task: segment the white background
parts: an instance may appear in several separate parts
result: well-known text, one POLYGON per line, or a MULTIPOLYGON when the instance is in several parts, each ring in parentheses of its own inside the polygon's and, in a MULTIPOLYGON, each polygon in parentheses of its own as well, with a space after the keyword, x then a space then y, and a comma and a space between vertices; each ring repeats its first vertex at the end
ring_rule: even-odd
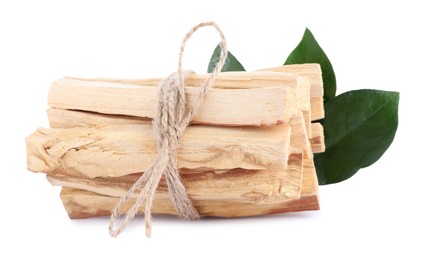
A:
MULTIPOLYGON (((398 256, 402 259, 430 259, 430 171, 428 150, 430 143, 428 126, 431 61, 430 8, 425 6, 426 1, 359 1, 355 3, 348 1, 255 1, 128 1, 2 1, 0 5, 0 98, 1 128, 0 163, 2 171, 0 181, 1 229, 0 259, 54 259, 157 259, 162 258, 195 259, 389 259, 398 256), (248 70, 281 65, 301 38, 305 27, 310 28, 330 58, 337 75, 338 93, 360 88, 375 88, 401 92, 398 132, 392 146, 377 163, 343 183, 321 187, 321 211, 241 219, 206 219, 196 222, 184 222, 172 217, 154 217, 153 237, 150 241, 145 237, 143 219, 139 217, 117 240, 108 236, 108 218, 76 221, 69 220, 59 198, 59 188, 50 186, 42 174, 27 172, 24 138, 40 126, 48 126, 45 114, 47 93, 51 82, 64 76, 137 78, 167 75, 176 69, 178 49, 183 36, 193 25, 206 20, 215 20, 226 34, 229 48, 248 70)), ((185 68, 205 73, 210 54, 218 41, 216 33, 208 28, 197 32, 186 49, 185 68)))

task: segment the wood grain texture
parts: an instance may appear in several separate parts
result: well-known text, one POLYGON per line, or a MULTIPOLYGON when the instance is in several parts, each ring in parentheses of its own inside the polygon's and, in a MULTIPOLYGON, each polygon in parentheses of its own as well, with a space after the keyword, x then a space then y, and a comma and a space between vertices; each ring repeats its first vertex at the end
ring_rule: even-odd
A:
POLYGON ((95 127, 115 125, 120 126, 120 125, 147 124, 152 124, 152 120, 140 117, 129 116, 119 115, 103 114, 91 112, 53 108, 49 108, 47 111, 48 120, 51 128, 62 128, 85 127, 95 127))
POLYGON ((323 87, 322 71, 319 64, 294 64, 292 65, 287 65, 276 67, 263 69, 259 71, 264 71, 283 72, 289 74, 293 73, 294 74, 307 77, 310 79, 311 116, 312 121, 318 120, 324 118, 323 87))
POLYGON ((310 114, 311 112, 311 117, 312 121, 323 119, 325 116, 323 96, 321 97, 311 97, 310 101, 311 103, 310 107, 311 109, 310 114))
MULTIPOLYGON (((88 112, 49 108, 47 112, 50 125, 53 128, 87 127, 96 127, 114 125, 143 124, 151 124, 150 120, 138 117, 110 115, 88 112)), ((304 149, 304 153, 308 156, 310 152, 306 150, 307 142, 304 138, 310 138, 305 135, 304 125, 306 120, 299 118, 299 113, 291 117, 288 123, 296 137, 293 140, 291 137, 291 142, 293 142, 293 146, 304 149)), ((324 151, 324 142, 323 129, 315 126, 317 123, 312 123, 310 127, 316 131, 311 134, 310 143, 312 140, 312 152, 322 152, 322 148, 324 151), (320 129, 320 131, 316 130, 320 129)), ((197 125, 192 127, 198 127, 197 125)))
MULTIPOLYGON (((236 169, 224 171, 220 170, 203 170, 199 171, 185 170, 180 171, 183 183, 189 195, 192 200, 206 201, 219 200, 243 202, 258 204, 266 204, 288 199, 298 199, 300 196, 303 166, 302 152, 289 155, 289 165, 288 169, 282 170, 254 170, 236 169)), ((128 191, 133 184, 137 181, 141 174, 132 174, 126 176, 111 178, 101 177, 92 179, 61 175, 51 176, 47 176, 48 180, 54 185, 89 191, 99 194, 114 197, 120 197, 128 191)), ((156 192, 156 199, 161 200, 169 200, 169 196, 166 183, 163 177, 156 192)), ((138 190, 132 197, 136 198, 140 192, 138 190)))
POLYGON ((323 126, 319 123, 313 123, 312 126, 312 135, 310 139, 310 142, 313 153, 319 153, 324 152, 326 147, 324 141, 324 131, 323 126))
MULTIPOLYGON (((179 147, 178 164, 185 187, 200 215, 219 217, 240 217, 319 209, 318 183, 313 160, 313 152, 321 152, 325 150, 323 126, 310 122, 324 117, 322 76, 320 67, 317 63, 283 66, 255 72, 232 72, 220 74, 182 137, 179 147)), ((160 78, 146 79, 90 79, 64 78, 53 83, 48 96, 48 103, 51 107, 47 112, 52 129, 41 128, 26 139, 29 170, 47 173, 47 179, 54 185, 62 186, 61 198, 70 218, 83 218, 109 215, 121 197, 153 162, 157 154, 151 119, 155 115, 160 78)), ((156 196, 152 211, 161 214, 176 214, 168 194, 166 183, 163 177, 156 191, 156 196)), ((193 104, 199 90, 208 75, 191 74, 186 80, 186 105, 193 104)), ((132 200, 121 210, 126 211, 138 194, 132 194, 132 200)))
POLYGON ((306 130, 306 126, 303 114, 301 113, 297 113, 297 114, 293 116, 289 122, 289 126, 291 127, 291 135, 290 146, 296 149, 298 149, 302 151, 305 159, 313 158, 313 152, 309 141, 309 137, 306 130))
POLYGON ((323 86, 322 73, 320 65, 316 63, 309 63, 307 64, 297 64, 287 65, 269 68, 262 69, 258 71, 265 72, 269 71, 274 72, 282 72, 288 74, 294 74, 307 77, 310 79, 310 97, 323 97, 323 86))
MULTIPOLYGON (((247 89, 267 87, 277 87, 296 86, 298 75, 281 70, 280 72, 274 71, 239 72, 224 72, 219 74, 214 81, 213 88, 228 89, 247 89)), ((145 86, 158 86, 163 78, 130 79, 106 78, 92 78, 66 77, 70 79, 87 81, 108 82, 145 86)), ((185 80, 185 85, 191 87, 197 87, 202 86, 206 79, 208 78, 209 74, 199 74, 191 73, 185 80)), ((313 72, 315 72, 314 67, 316 66, 312 66, 313 72)))
MULTIPOLYGON (((149 167, 156 157, 156 143, 153 133, 152 125, 146 124, 132 124, 130 125, 116 125, 93 127, 84 127, 49 129, 40 128, 26 139, 28 169, 35 172, 44 172, 51 175, 62 174, 77 176, 83 176, 91 178, 103 176, 108 177, 116 177, 144 171, 149 167)), ((291 130, 287 124, 273 127, 262 128, 248 127, 229 127, 191 126, 186 129, 180 141, 177 159, 179 168, 192 168, 231 169, 237 168, 252 169, 286 169, 289 152, 291 130)))
MULTIPOLYGON (((192 120, 193 123, 212 125, 244 125, 261 126, 287 123, 293 113, 296 113, 299 108, 298 99, 298 88, 297 84, 270 87, 265 85, 258 88, 211 88, 206 95, 204 103, 200 106, 192 120)), ((149 118, 153 118, 157 109, 158 86, 144 86, 114 82, 82 80, 64 78, 54 82, 51 86, 48 97, 48 105, 54 108, 59 108, 88 111, 109 114, 135 116, 149 118)), ((193 104, 199 91, 197 87, 186 87, 186 98, 187 110, 193 104)), ((301 82, 308 81, 304 77, 301 82)))
MULTIPOLYGON (((249 72, 224 72, 219 74, 216 79, 213 86, 215 88, 259 88, 263 86, 276 86, 295 85, 297 80, 297 75, 310 78, 310 97, 323 97, 323 87, 322 72, 319 64, 315 63, 311 63, 309 64, 297 64, 274 67, 262 69, 251 73, 249 72), (281 76, 279 73, 285 74, 281 76)), ((70 79, 74 79, 92 81, 99 81, 112 82, 145 86, 155 86, 159 85, 162 78, 132 79, 98 78, 87 78, 69 77, 70 79)), ((207 78, 209 74, 192 74, 185 80, 186 86, 201 86, 207 78)))
MULTIPOLYGON (((216 199, 212 200, 206 200, 192 199, 194 205, 201 216, 224 217, 241 217, 282 213, 309 210, 319 210, 319 205, 318 184, 312 160, 306 158, 303 162, 303 176, 301 186, 300 198, 280 198, 280 200, 269 203, 264 203, 244 201, 220 200, 216 199)), ((118 202, 119 198, 115 196, 107 196, 88 191, 64 187, 60 196, 71 220, 76 219, 105 216, 109 216, 112 210, 118 202)), ((152 212, 156 214, 175 214, 175 211, 170 200, 166 200, 159 197, 154 202, 152 212)), ((122 212, 132 205, 133 199, 125 207, 122 212)), ((251 192, 254 187, 250 186, 251 192)), ((139 212, 142 213, 142 208, 139 212)))

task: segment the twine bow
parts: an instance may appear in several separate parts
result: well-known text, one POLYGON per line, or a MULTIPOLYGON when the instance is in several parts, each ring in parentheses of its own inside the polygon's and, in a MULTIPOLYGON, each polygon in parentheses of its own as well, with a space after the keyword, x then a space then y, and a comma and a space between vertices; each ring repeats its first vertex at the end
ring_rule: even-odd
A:
POLYGON ((110 220, 109 231, 111 236, 115 237, 119 235, 136 215, 140 206, 144 204, 145 223, 146 233, 147 237, 151 237, 151 211, 156 189, 162 176, 164 175, 167 183, 170 198, 172 201, 178 216, 189 221, 200 217, 187 194, 177 168, 177 155, 178 145, 181 135, 189 124, 193 116, 203 100, 206 94, 213 84, 216 77, 221 71, 228 55, 225 37, 216 23, 212 22, 204 22, 193 27, 186 35, 181 44, 179 55, 178 70, 162 81, 159 87, 159 100, 157 110, 153 122, 154 131, 156 136, 158 152, 156 159, 149 168, 122 197, 113 210, 110 220), (212 72, 201 87, 194 103, 189 111, 186 111, 186 107, 184 79, 188 73, 183 73, 182 63, 183 55, 186 43, 199 28, 209 26, 214 27, 219 34, 221 39, 221 47, 220 60, 212 72), (136 191, 140 192, 133 206, 123 215, 119 214, 120 210, 136 191), (114 227, 118 223, 118 228, 114 227))

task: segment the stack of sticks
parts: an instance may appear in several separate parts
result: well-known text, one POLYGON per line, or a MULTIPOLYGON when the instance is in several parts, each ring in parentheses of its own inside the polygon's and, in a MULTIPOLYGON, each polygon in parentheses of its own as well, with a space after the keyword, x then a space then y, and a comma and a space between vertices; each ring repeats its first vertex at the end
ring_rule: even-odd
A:
MULTIPOLYGON (((314 121, 324 118, 323 89, 320 65, 316 64, 289 65, 253 72, 226 72, 219 75, 181 138, 177 161, 182 181, 193 204, 201 216, 237 217, 319 209, 318 184, 313 161, 313 153, 325 151, 322 125, 314 121)), ((121 197, 150 165, 156 159, 157 147, 151 120, 156 112, 159 78, 135 80, 63 78, 53 83, 49 91, 47 113, 51 128, 39 128, 26 139, 28 166, 29 171, 46 173, 48 181, 53 185, 62 186, 61 198, 70 218, 74 219, 109 215, 121 197)), ((166 182, 163 177, 157 189, 152 209, 152 213, 177 214, 168 195, 166 182)), ((186 78, 186 103, 191 105, 207 75, 192 74, 186 78)), ((130 200, 124 211, 135 201, 130 200)))

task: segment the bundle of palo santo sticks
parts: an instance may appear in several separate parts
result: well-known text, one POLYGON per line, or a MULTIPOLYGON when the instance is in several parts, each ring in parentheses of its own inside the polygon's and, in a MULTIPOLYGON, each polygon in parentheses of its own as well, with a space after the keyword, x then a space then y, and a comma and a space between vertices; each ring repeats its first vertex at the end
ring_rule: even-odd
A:
MULTIPOLYGON (((289 65, 253 72, 226 72, 219 75, 180 140, 177 159, 183 183, 193 204, 201 216, 236 217, 319 209, 318 186, 313 160, 313 153, 325 151, 322 125, 313 121, 324 118, 322 77, 320 66, 316 64, 297 65, 289 65)), ((50 184, 62 186, 61 199, 71 219, 109 215, 120 198, 149 166, 156 156, 156 143, 152 129, 152 122, 157 104, 158 78, 137 80, 63 78, 53 83, 49 92, 47 113, 51 128, 39 128, 26 139, 28 166, 29 171, 46 173, 50 184)), ((176 214, 168 195, 166 182, 163 177, 157 189, 152 213, 176 214)), ((208 75, 192 74, 186 78, 186 100, 189 105, 196 97, 198 88, 208 75)))

